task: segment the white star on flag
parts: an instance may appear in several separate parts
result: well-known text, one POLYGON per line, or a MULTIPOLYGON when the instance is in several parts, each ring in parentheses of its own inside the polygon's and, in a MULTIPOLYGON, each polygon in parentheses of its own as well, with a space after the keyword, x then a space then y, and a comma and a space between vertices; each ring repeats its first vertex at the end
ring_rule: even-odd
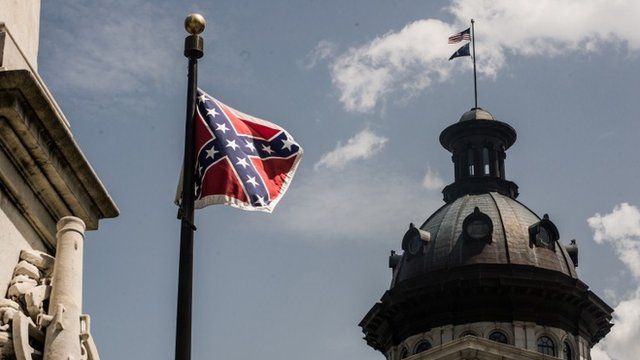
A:
POLYGON ((245 147, 249 148, 253 153, 256 150, 254 145, 253 142, 245 140, 246 144, 245 147))
MULTIPOLYGON (((214 108, 212 108, 207 111, 207 115, 209 115, 215 118, 215 117, 220 114, 216 111, 216 109, 214 108)), ((225 125, 224 123, 223 125, 225 125)))
POLYGON ((219 152, 215 150, 215 147, 210 148, 212 149, 206 150, 207 156, 209 158, 214 158, 215 154, 219 152))
POLYGON ((271 148, 271 147, 266 145, 262 145, 262 150, 266 152, 270 155, 274 152, 271 148))
POLYGON ((296 144, 288 138, 284 138, 286 139, 282 140, 283 144, 282 148, 284 149, 285 148, 290 151, 292 146, 296 144))
POLYGON ((236 144, 235 140, 227 140, 226 139, 227 143, 226 147, 231 147, 234 151, 240 146, 236 144))
POLYGON ((230 130, 227 128, 225 123, 220 124, 216 123, 216 131, 222 131, 224 135, 225 133, 226 135, 226 131, 230 130))
POLYGON ((253 185, 254 187, 258 186, 258 184, 255 177, 249 176, 248 177, 247 183, 249 183, 253 185))
POLYGON ((238 160, 236 164, 242 166, 244 167, 242 168, 245 168, 250 165, 246 162, 246 158, 238 158, 238 160))

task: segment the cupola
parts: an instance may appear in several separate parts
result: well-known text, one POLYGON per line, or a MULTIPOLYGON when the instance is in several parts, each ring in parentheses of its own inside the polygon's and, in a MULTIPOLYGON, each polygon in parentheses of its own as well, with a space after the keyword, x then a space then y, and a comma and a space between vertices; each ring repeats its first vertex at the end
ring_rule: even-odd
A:
POLYGON ((505 179, 505 166, 506 150, 516 141, 516 131, 506 123, 496 120, 492 114, 480 108, 473 108, 463 114, 458 122, 446 128, 440 135, 440 142, 444 148, 451 152, 454 166, 455 181, 443 189, 444 201, 449 203, 466 194, 479 194, 489 192, 497 192, 515 199, 518 195, 518 186, 514 183, 505 179))

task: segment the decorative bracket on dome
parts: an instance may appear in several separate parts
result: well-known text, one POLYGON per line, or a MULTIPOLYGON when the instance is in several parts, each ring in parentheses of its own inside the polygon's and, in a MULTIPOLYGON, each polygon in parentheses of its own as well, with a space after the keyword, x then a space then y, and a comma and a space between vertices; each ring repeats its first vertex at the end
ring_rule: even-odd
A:
POLYGON ((414 223, 410 223, 409 228, 405 234, 402 241, 402 249, 406 252, 411 256, 418 255, 423 249, 425 245, 429 242, 431 238, 431 234, 427 231, 425 231, 415 227, 414 223))
POLYGON ((551 250, 555 250, 555 244, 559 238, 559 232, 557 228, 554 223, 550 220, 548 214, 544 214, 543 219, 529 227, 530 247, 536 246, 546 248, 551 250))
POLYGON ((482 241, 491 242, 493 228, 493 224, 490 217, 486 214, 480 211, 479 207, 475 207, 473 212, 466 217, 463 222, 463 228, 464 238, 475 241, 482 241))
POLYGON ((565 246, 565 249, 575 267, 578 267, 578 247, 575 239, 572 239, 569 245, 565 246))

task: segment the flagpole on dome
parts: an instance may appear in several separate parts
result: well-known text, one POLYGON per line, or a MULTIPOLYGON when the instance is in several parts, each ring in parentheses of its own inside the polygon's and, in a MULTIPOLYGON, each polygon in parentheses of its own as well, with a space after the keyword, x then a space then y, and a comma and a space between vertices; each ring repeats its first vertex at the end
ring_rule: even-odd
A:
POLYGON ((473 54, 472 58, 473 62, 474 86, 474 92, 475 108, 478 108, 478 103, 477 86, 476 65, 475 39, 475 35, 474 24, 475 23, 474 19, 471 19, 471 34, 472 50, 473 54))
POLYGON ((184 56, 188 58, 188 78, 184 153, 182 181, 182 192, 179 215, 181 223, 179 270, 176 327, 175 360, 191 360, 192 305, 193 255, 193 241, 195 228, 194 224, 194 202, 195 192, 194 188, 195 164, 195 123, 194 116, 197 86, 197 71, 198 59, 203 56, 203 39, 198 35, 204 31, 206 23, 205 19, 202 15, 194 13, 187 16, 184 23, 185 29, 189 34, 185 39, 184 56))

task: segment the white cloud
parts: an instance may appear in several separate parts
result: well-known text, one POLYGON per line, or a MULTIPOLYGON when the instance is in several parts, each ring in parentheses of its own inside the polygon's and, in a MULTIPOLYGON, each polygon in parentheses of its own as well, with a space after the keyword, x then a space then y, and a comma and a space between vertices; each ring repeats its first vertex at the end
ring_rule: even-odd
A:
POLYGON ((605 215, 596 214, 592 217, 588 219, 588 223, 594 232, 594 240, 598 243, 608 243, 612 245, 618 256, 629 269, 636 279, 640 280, 640 209, 627 203, 623 203, 614 207, 613 212, 605 215))
POLYGON ((475 18, 477 32, 478 72, 494 78, 505 63, 505 56, 510 53, 525 56, 545 55, 550 56, 561 55, 576 51, 584 52, 597 51, 606 42, 625 46, 632 50, 640 50, 640 32, 636 31, 636 18, 640 11, 640 2, 633 0, 542 0, 538 1, 520 0, 455 0, 447 10, 455 17, 451 24, 437 19, 425 19, 409 23, 403 29, 386 33, 366 44, 350 48, 330 61, 330 70, 333 82, 340 93, 340 100, 348 111, 368 112, 392 93, 399 93, 404 97, 411 96, 435 82, 447 79, 456 67, 470 69, 470 62, 459 59, 453 63, 446 60, 461 44, 447 45, 447 37, 469 26, 469 18, 475 18))
POLYGON ((325 40, 321 40, 316 46, 306 57, 303 66, 307 69, 311 69, 315 67, 318 63, 320 61, 333 56, 336 50, 336 45, 332 42, 325 40))
POLYGON ((61 18, 48 29, 50 40, 43 46, 50 46, 48 53, 52 54, 50 59, 42 59, 48 66, 55 70, 55 78, 50 79, 54 83, 97 94, 105 94, 111 97, 134 92, 144 92, 150 86, 171 83, 179 73, 174 71, 181 57, 181 48, 174 46, 179 43, 181 19, 167 16, 168 11, 157 4, 142 0, 129 2, 125 6, 109 1, 102 2, 99 7, 70 1, 63 1, 50 16, 61 18), (177 41, 167 41, 173 38, 177 41))
POLYGON ((429 190, 441 190, 446 185, 444 181, 440 176, 438 172, 432 170, 430 166, 428 166, 427 171, 423 179, 422 186, 429 190))
POLYGON ((596 214, 587 220, 594 233, 594 240, 600 244, 606 243, 611 245, 615 250, 620 260, 624 263, 634 276, 637 282, 635 291, 625 297, 614 309, 614 326, 610 334, 593 349, 592 356, 593 360, 620 360, 633 359, 640 351, 640 344, 637 340, 640 336, 640 284, 640 209, 625 202, 614 207, 612 212, 604 215, 596 214))
POLYGON ((372 167, 356 166, 338 172, 332 171, 314 171, 310 174, 303 171, 297 179, 296 185, 289 190, 284 200, 273 214, 278 219, 269 219, 269 226, 279 226, 281 231, 297 234, 293 238, 329 245, 349 241, 363 242, 382 241, 396 245, 410 222, 420 223, 442 204, 441 196, 425 190, 419 180, 396 174, 397 172, 372 167))
POLYGON ((343 146, 339 141, 334 150, 324 154, 321 158, 315 165, 316 170, 322 167, 337 169, 343 168, 346 164, 355 160, 371 158, 374 155, 382 150, 388 139, 382 136, 377 135, 370 130, 366 128, 346 141, 348 142, 343 146))

